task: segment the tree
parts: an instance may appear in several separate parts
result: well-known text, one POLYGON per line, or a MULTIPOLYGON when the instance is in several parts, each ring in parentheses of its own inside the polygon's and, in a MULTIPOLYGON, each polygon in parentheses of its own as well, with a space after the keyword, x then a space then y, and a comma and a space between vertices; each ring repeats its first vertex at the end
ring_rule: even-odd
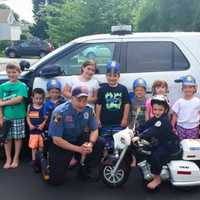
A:
POLYGON ((123 24, 131 24, 131 20, 133 17, 133 9, 137 3, 139 1, 137 0, 109 0, 111 1, 103 0, 95 0, 97 1, 89 0, 85 0, 84 3, 85 1, 83 8, 84 20, 85 18, 84 24, 86 32, 86 34, 101 33, 110 32, 110 29, 112 25, 123 24))
POLYGON ((80 1, 76 0, 65 0, 64 4, 58 4, 50 5, 45 9, 46 15, 45 19, 47 23, 48 27, 48 31, 47 32, 51 41, 55 44, 53 45, 60 44, 59 45, 69 41, 76 37, 80 36, 83 29, 82 22, 83 18, 81 14, 81 6, 80 1))
POLYGON ((140 0, 138 5, 134 12, 133 23, 137 31, 196 31, 200 30, 200 26, 199 22, 200 16, 200 4, 199 0, 167 0, 169 1, 163 0, 140 0))

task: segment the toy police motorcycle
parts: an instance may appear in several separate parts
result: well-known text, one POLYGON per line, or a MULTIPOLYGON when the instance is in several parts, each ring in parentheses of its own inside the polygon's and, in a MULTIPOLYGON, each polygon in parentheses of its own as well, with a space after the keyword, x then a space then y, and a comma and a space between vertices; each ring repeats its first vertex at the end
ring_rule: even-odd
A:
MULTIPOLYGON (((150 169, 150 165, 147 161, 147 157, 151 155, 151 144, 145 140, 141 140, 137 143, 133 143, 132 140, 135 135, 134 129, 127 128, 113 135, 114 141, 114 153, 108 156, 104 161, 102 165, 101 172, 101 178, 104 184, 110 187, 117 187, 121 186, 127 182, 131 169, 130 165, 130 161, 126 158, 127 152, 131 149, 135 149, 131 153, 135 156, 137 161, 137 165, 142 173, 144 181, 151 181, 153 177, 150 169)), ((169 181, 174 186, 196 186, 200 185, 200 139, 186 139, 181 142, 181 150, 175 154, 171 155, 171 160, 167 165, 163 166, 160 176, 161 176, 162 181, 169 181)))

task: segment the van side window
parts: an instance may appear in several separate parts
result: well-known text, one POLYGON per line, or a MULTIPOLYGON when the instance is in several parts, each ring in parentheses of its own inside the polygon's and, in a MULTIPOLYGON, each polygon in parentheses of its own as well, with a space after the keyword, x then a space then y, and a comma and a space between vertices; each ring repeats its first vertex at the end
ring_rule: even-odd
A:
POLYGON ((115 43, 92 43, 88 44, 89 43, 81 45, 77 48, 66 54, 60 59, 53 63, 62 67, 65 75, 76 75, 80 74, 80 68, 83 62, 87 60, 88 59, 92 59, 96 61, 99 74, 100 73, 105 73, 106 63, 111 60, 112 60, 114 53, 114 51, 115 43))
POLYGON ((168 71, 173 71, 184 70, 189 68, 189 63, 186 58, 181 51, 175 44, 171 42, 167 42, 163 41, 163 42, 158 41, 158 42, 154 41, 152 42, 128 42, 127 47, 127 72, 147 72, 168 71))

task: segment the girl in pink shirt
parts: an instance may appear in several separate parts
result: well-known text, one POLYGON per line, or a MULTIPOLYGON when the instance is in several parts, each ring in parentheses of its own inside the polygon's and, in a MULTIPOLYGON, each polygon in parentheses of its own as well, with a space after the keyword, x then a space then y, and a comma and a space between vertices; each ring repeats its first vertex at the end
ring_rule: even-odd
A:
MULTIPOLYGON (((162 95, 167 96, 168 86, 167 82, 163 80, 157 80, 153 82, 152 89, 153 96, 156 95, 162 95)), ((145 119, 146 121, 153 117, 154 116, 152 112, 151 99, 152 98, 150 98, 146 100, 146 104, 145 107, 146 105, 145 119)))

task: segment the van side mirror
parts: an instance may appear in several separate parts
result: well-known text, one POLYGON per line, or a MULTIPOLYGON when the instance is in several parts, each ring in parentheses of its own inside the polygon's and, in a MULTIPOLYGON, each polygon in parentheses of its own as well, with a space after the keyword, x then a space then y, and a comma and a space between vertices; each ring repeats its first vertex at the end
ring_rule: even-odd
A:
POLYGON ((56 76, 59 76, 63 74, 63 72, 60 66, 58 65, 47 65, 47 66, 39 71, 39 76, 41 77, 48 78, 52 78, 56 76))
POLYGON ((29 62, 26 60, 21 60, 19 64, 20 66, 21 71, 23 71, 30 68, 30 62, 29 62))

